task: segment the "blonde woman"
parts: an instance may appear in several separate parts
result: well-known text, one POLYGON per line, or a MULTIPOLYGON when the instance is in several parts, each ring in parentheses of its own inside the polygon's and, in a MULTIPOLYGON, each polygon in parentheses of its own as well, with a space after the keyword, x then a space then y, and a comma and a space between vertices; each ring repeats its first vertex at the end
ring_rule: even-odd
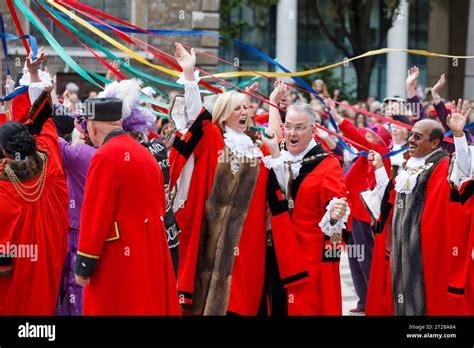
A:
POLYGON ((177 133, 170 155, 171 165, 171 187, 177 190, 174 206, 178 223, 182 232, 180 236, 180 259, 178 273, 178 287, 183 311, 199 315, 225 315, 231 313, 241 315, 256 315, 262 298, 265 268, 266 230, 266 186, 268 171, 262 163, 263 151, 248 134, 250 118, 245 95, 234 91, 222 93, 214 103, 212 116, 201 104, 198 85, 198 77, 194 74, 195 56, 193 49, 189 54, 181 45, 176 44, 176 60, 183 69, 182 81, 185 87, 185 101, 187 117, 194 121, 186 133, 177 133), (201 111, 195 120, 196 113, 197 105, 201 111))

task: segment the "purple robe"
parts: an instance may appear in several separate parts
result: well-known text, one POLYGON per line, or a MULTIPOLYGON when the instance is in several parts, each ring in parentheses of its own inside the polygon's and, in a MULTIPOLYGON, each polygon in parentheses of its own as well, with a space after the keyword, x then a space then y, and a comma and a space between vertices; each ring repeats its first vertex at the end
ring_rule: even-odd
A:
POLYGON ((75 279, 74 268, 78 244, 80 216, 84 193, 84 189, 87 171, 91 160, 96 151, 96 148, 82 144, 72 145, 60 137, 59 142, 61 150, 63 163, 63 167, 66 173, 69 199, 69 206, 68 215, 70 227, 68 237, 69 243, 69 247, 64 266, 56 315, 82 315, 83 293, 82 287, 76 283, 75 279))

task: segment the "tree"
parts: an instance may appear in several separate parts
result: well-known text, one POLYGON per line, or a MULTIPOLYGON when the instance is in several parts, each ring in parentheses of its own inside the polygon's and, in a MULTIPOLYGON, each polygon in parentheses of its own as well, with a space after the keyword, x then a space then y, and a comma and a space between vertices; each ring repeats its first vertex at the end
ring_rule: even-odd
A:
MULTIPOLYGON (((334 0, 328 1, 324 0, 324 5, 320 0, 316 0, 314 9, 322 31, 335 47, 343 53, 348 58, 360 55, 374 49, 380 49, 386 40, 387 34, 393 23, 399 14, 400 0, 385 0, 381 2, 381 6, 383 6, 382 15, 378 36, 371 30, 370 23, 371 13, 374 7, 374 0, 334 0), (349 49, 345 43, 346 39, 349 43, 350 47, 349 49)), ((362 100, 367 99, 369 92, 370 78, 377 56, 370 56, 362 59, 352 61, 357 77, 357 99, 362 100)))

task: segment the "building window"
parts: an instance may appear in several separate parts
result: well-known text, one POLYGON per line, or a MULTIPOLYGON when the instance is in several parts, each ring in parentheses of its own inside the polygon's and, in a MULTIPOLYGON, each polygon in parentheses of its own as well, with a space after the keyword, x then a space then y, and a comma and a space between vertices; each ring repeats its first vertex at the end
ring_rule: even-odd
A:
MULTIPOLYGON (((129 22, 131 21, 131 6, 132 2, 129 0, 116 0, 112 1, 102 0, 87 0, 82 3, 103 12, 129 22)), ((61 28, 52 21, 43 11, 39 6, 32 2, 31 4, 31 8, 40 19, 43 24, 58 42, 65 47, 79 47, 80 45, 76 40, 71 37, 61 28)), ((71 23, 76 29, 90 37, 100 44, 107 47, 113 47, 108 42, 98 37, 86 28, 72 20, 71 23)), ((47 41, 35 26, 30 23, 31 34, 38 40, 38 46, 46 46, 50 45, 47 41)), ((114 37, 114 34, 109 30, 104 30, 107 35, 114 37)), ((86 20, 91 20, 79 14, 77 14, 86 20)), ((114 25, 118 23, 110 23, 114 25)))

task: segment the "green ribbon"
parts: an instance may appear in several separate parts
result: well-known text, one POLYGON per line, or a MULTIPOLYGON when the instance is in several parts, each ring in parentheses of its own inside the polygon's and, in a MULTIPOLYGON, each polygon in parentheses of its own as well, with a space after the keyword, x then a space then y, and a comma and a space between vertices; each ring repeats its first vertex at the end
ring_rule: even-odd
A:
MULTIPOLYGON (((101 51, 110 59, 119 61, 121 67, 132 75, 136 77, 157 83, 177 88, 183 88, 183 85, 156 77, 133 67, 126 63, 100 44, 93 40, 88 36, 79 31, 47 4, 42 0, 37 0, 44 8, 49 10, 50 14, 55 17, 56 20, 66 27, 73 33, 83 41, 87 43, 91 47, 101 51)), ((242 88, 249 84, 259 80, 262 76, 257 76, 253 78, 239 83, 236 87, 242 88)), ((201 90, 201 94, 213 94, 211 91, 205 90, 201 90)), ((164 93, 160 92, 158 89, 154 88, 159 94, 164 95, 164 93)), ((235 88, 229 89, 234 90, 235 88)))
POLYGON ((30 22, 40 31, 51 46, 58 54, 64 62, 68 65, 82 77, 97 87, 102 88, 99 84, 86 73, 84 69, 79 66, 64 50, 61 46, 56 40, 49 32, 36 18, 26 5, 24 4, 22 0, 14 0, 17 7, 30 22))

